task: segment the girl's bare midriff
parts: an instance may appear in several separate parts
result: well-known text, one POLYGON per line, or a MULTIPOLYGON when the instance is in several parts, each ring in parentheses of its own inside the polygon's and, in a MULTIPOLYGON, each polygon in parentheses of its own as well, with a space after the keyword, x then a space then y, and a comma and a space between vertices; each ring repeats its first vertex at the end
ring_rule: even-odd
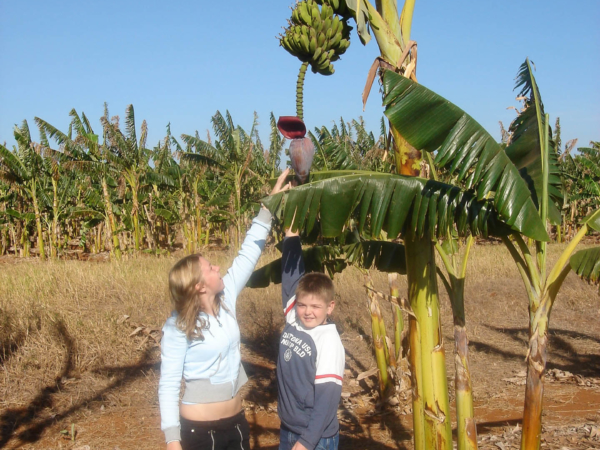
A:
POLYGON ((180 415, 185 419, 197 421, 213 421, 234 416, 241 411, 242 405, 240 394, 238 393, 235 397, 230 400, 222 402, 199 404, 180 404, 180 415))

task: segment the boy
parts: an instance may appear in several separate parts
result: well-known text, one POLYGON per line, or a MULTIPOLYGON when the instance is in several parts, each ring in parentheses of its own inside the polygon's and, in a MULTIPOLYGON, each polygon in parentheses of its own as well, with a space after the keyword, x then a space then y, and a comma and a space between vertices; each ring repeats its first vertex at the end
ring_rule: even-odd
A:
POLYGON ((281 420, 280 450, 336 450, 339 442, 339 423, 337 417, 337 409, 341 396, 345 359, 345 352, 335 325, 327 320, 335 307, 333 283, 329 277, 320 273, 311 273, 304 276, 305 271, 299 234, 288 231, 284 240, 282 256, 282 298, 286 324, 280 339, 277 372, 278 394, 278 413, 281 420))

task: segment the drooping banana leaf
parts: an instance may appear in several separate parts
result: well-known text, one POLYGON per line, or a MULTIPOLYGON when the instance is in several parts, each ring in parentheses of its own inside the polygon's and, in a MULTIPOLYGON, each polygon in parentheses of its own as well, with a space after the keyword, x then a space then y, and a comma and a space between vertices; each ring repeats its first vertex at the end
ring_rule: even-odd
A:
MULTIPOLYGON (((322 237, 339 237, 350 217, 354 214, 360 234, 367 226, 372 237, 378 237, 382 230, 386 231, 388 239, 395 239, 401 232, 412 231, 421 236, 427 232, 432 236, 444 237, 449 227, 455 228, 460 235, 503 235, 511 231, 499 218, 490 200, 478 200, 474 194, 446 184, 419 178, 373 172, 363 172, 358 175, 347 175, 316 181, 263 199, 263 203, 273 214, 283 217, 283 227, 295 230, 306 228, 310 234, 319 217, 322 237)), ((540 222, 540 227, 527 229, 527 233, 536 239, 545 237, 546 233, 540 222)), ((524 232, 519 226, 529 222, 509 217, 515 231, 524 232)))
MULTIPOLYGON (((327 245, 325 246, 316 246, 303 250, 303 256, 306 272, 323 272, 327 270, 330 277, 337 273, 341 272, 346 266, 345 260, 339 258, 339 250, 332 246, 327 245)), ((268 286, 272 283, 276 284, 280 284, 282 271, 281 264, 281 258, 280 258, 254 271, 247 283, 246 286, 252 288, 263 288, 268 286)))
POLYGON ((406 261, 404 245, 398 243, 383 241, 376 241, 370 240, 358 242, 344 246, 343 250, 349 263, 365 269, 375 268, 382 272, 392 272, 402 274, 406 274, 406 261))
MULTIPOLYGON (((336 273, 341 273, 349 264, 368 269, 374 267, 378 270, 384 272, 394 272, 405 274, 406 270, 405 250, 403 244, 381 241, 361 241, 340 247, 334 245, 316 246, 303 250, 306 272, 327 272, 331 278, 336 273)), ((281 257, 255 271, 250 278, 246 286, 252 288, 266 287, 272 283, 277 284, 281 283, 281 257)))
POLYGON ((391 71, 385 71, 384 84, 386 115, 392 125, 414 148, 431 152, 437 151, 435 161, 438 166, 446 168, 451 173, 457 173, 459 181, 465 181, 467 189, 475 189, 478 201, 490 197, 500 219, 516 230, 529 237, 542 241, 548 241, 549 237, 540 218, 527 185, 502 148, 482 126, 466 113, 455 105, 427 88, 391 71))
POLYGON ((570 259, 570 265, 574 272, 583 280, 591 284, 599 285, 600 281, 600 247, 591 248, 579 251, 572 255, 570 259))
MULTIPOLYGON (((539 207, 543 186, 542 160, 540 135, 542 137, 545 129, 544 108, 537 84, 535 80, 528 58, 521 66, 518 74, 515 89, 521 89, 518 96, 525 98, 525 108, 510 125, 509 130, 511 137, 508 145, 504 151, 518 169, 521 176, 526 182, 528 186, 535 204, 539 207)), ((553 223, 558 225, 561 221, 560 209, 563 203, 562 183, 555 142, 549 139, 549 160, 548 193, 549 199, 548 218, 553 223)))

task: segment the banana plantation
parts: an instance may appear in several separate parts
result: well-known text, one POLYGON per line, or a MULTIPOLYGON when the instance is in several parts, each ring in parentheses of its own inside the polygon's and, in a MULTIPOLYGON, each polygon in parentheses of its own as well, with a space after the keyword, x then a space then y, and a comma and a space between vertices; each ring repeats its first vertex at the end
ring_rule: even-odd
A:
MULTIPOLYGON (((544 386, 551 312, 566 276, 573 270, 587 282, 598 283, 600 252, 597 248, 576 249, 585 237, 600 231, 600 141, 577 149, 575 140, 562 144, 559 118, 552 127, 529 58, 517 69, 515 91, 522 104, 499 142, 469 114, 417 81, 417 42, 410 37, 415 0, 398 5, 395 0, 302 0, 295 4, 279 43, 299 64, 298 79, 290 81, 290 93, 296 95, 296 115, 277 118, 271 114, 269 144, 264 145, 256 130, 257 116, 250 132, 236 126, 230 114, 216 113, 212 120, 213 133, 204 139, 197 133, 174 137, 168 125, 165 137, 154 146, 147 144, 147 123, 136 124, 133 106, 128 107, 123 120, 106 112, 95 124, 73 108, 69 130, 59 130, 41 118, 35 118, 38 140, 26 122, 14 127, 15 147, 0 146, 0 255, 59 259, 75 252, 108 253, 115 259, 144 252, 158 254, 182 247, 188 254, 213 244, 236 248, 261 202, 279 218, 281 227, 300 231, 306 246, 307 269, 327 271, 332 275, 353 264, 365 273, 364 296, 370 312, 380 400, 391 404, 404 383, 411 384, 414 449, 475 449, 478 445, 465 310, 468 257, 477 240, 494 239, 505 244, 524 283, 528 313, 527 373, 522 426, 521 449, 541 448, 544 386), (334 63, 351 47, 350 30, 355 28, 362 46, 374 39, 381 53, 372 64, 362 98, 365 105, 373 84, 383 87, 380 100, 373 93, 369 108, 383 107, 378 136, 368 130, 361 119, 306 130, 303 107, 305 76, 334 76, 334 63), (455 373, 448 378, 441 328, 438 280, 449 295, 453 319, 455 373), (288 160, 295 172, 293 189, 266 198, 266 187, 280 173, 288 138, 291 142, 288 160), (377 292, 369 278, 370 268, 389 273, 389 292, 377 292), (547 261, 549 242, 567 243, 554 266, 547 261), (380 303, 391 304, 394 334, 388 337, 380 303), (397 285, 398 276, 407 276, 407 297, 403 299, 397 285), (456 438, 452 432, 451 397, 455 400, 456 438), (448 379, 454 379, 452 396, 448 379)), ((280 281, 280 261, 276 260, 255 272, 248 285, 260 288, 280 281)))

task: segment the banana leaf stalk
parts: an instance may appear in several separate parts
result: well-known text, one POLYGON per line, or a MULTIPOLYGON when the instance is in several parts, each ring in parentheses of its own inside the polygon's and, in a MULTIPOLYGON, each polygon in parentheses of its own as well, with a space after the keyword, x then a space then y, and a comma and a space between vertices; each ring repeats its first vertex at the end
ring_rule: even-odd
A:
POLYGON ((389 353, 387 350, 385 327, 378 301, 375 294, 372 289, 372 281, 367 281, 367 307, 371 316, 371 324, 373 340, 373 344, 377 366, 379 370, 379 390, 381 400, 385 400, 389 393, 393 391, 393 385, 389 377, 388 370, 389 353))
MULTIPOLYGON (((404 329, 404 323, 402 313, 400 308, 396 303, 391 303, 392 312, 394 329, 394 349, 393 358, 390 358, 394 366, 397 366, 402 356, 402 333, 404 329)), ((398 273, 388 273, 388 279, 390 287, 390 296, 398 298, 400 297, 398 282, 398 273)))
POLYGON ((474 414, 472 385, 468 357, 468 337, 466 329, 466 324, 464 302, 464 292, 467 262, 470 250, 474 240, 471 234, 467 239, 466 247, 460 268, 456 268, 456 260, 454 255, 457 244, 453 237, 449 235, 448 242, 451 247, 452 257, 450 258, 440 243, 436 244, 436 248, 441 257, 449 277, 449 281, 438 268, 438 272, 448 293, 453 313, 455 349, 454 353, 455 367, 455 389, 457 424, 457 450, 472 450, 477 449, 477 432, 474 414))

